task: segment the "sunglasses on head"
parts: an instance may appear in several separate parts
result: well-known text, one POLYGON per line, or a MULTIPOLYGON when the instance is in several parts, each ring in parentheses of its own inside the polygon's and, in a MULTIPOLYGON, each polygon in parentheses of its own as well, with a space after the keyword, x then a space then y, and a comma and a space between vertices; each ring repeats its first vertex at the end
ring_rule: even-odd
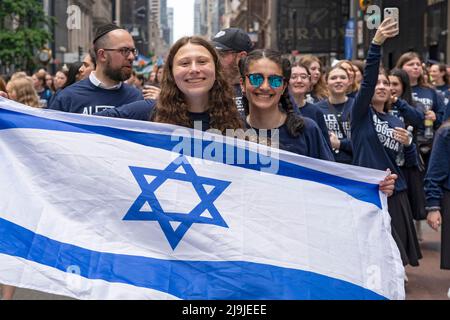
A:
MULTIPOLYGON (((251 85, 256 88, 259 88, 264 82, 265 76, 259 73, 255 73, 253 74, 248 74, 247 76, 251 85)), ((280 88, 283 84, 284 77, 279 75, 271 75, 267 77, 269 85, 269 86, 274 89, 280 88)))

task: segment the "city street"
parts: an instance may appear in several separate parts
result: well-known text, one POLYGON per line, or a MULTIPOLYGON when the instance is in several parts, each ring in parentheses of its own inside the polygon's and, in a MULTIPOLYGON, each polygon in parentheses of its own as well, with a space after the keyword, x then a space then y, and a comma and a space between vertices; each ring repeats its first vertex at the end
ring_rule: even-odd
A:
MULTIPOLYGON (((448 300, 447 293, 450 286, 450 271, 443 270, 439 270, 440 234, 431 230, 424 220, 422 226, 424 239, 421 243, 422 252, 424 257, 419 267, 415 268, 407 267, 407 273, 409 281, 406 287, 406 300, 448 300)), ((70 298, 23 289, 18 289, 15 296, 15 300, 73 300, 70 298)))

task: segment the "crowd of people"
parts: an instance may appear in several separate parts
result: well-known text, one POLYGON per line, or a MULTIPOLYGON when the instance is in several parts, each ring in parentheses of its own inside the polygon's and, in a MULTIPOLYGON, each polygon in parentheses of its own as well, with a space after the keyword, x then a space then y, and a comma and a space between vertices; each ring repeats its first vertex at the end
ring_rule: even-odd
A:
MULTIPOLYGON (((271 146, 309 157, 387 171, 386 179, 380 182, 380 190, 388 196, 388 210, 391 217, 392 235, 397 245, 404 265, 418 266, 422 256, 420 248, 421 228, 414 221, 426 220, 432 229, 442 228, 441 257, 441 268, 450 270, 450 139, 449 68, 440 64, 426 65, 416 52, 407 52, 400 57, 394 69, 387 70, 381 66, 381 49, 385 41, 393 41, 399 31, 396 23, 388 17, 378 28, 369 48, 364 62, 343 60, 325 69, 320 59, 313 55, 304 55, 292 62, 279 52, 269 49, 254 49, 249 37, 242 29, 230 28, 221 31, 210 41, 196 36, 180 38, 170 49, 163 65, 156 68, 147 79, 135 74, 132 67, 137 54, 132 36, 125 30, 113 24, 104 25, 96 31, 92 49, 81 63, 74 63, 66 70, 59 70, 54 78, 43 69, 30 76, 23 72, 14 73, 6 83, 0 79, 0 95, 32 107, 99 116, 114 117, 172 124, 191 128, 214 129, 224 134, 229 129, 251 129, 258 138, 263 130, 266 137, 278 136, 278 144, 271 146)), ((3 298, 10 299, 14 292, 13 287, 3 286, 3 298)))

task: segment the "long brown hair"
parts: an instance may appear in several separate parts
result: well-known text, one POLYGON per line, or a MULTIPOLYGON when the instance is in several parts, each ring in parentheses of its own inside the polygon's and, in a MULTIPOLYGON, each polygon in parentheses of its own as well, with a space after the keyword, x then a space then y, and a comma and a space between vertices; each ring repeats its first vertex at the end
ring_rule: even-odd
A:
POLYGON ((304 65, 308 67, 308 71, 313 62, 317 62, 319 64, 321 72, 321 76, 319 77, 318 81, 312 88, 312 93, 317 99, 322 100, 327 98, 329 94, 326 85, 324 81, 323 76, 324 71, 322 63, 319 58, 313 55, 305 55, 300 58, 299 62, 304 65))
MULTIPOLYGON (((419 54, 415 52, 407 52, 402 55, 399 58, 395 67, 403 70, 403 66, 410 61, 416 58, 420 60, 421 65, 423 62, 419 54)), ((425 80, 422 72, 418 79, 418 85, 421 87, 431 88, 431 87, 425 80)), ((423 65, 422 68, 423 70, 423 65)))
POLYGON ((196 36, 180 38, 170 49, 164 68, 161 84, 161 92, 157 102, 155 111, 151 117, 151 121, 173 124, 193 128, 193 123, 189 116, 188 106, 185 100, 184 95, 177 86, 175 82, 172 69, 175 56, 181 47, 189 43, 202 46, 208 50, 213 58, 215 69, 215 75, 216 79, 212 87, 209 92, 209 107, 208 111, 210 118, 210 128, 218 129, 224 134, 226 129, 236 129, 243 128, 243 123, 233 99, 234 95, 231 86, 225 79, 218 55, 214 48, 204 39, 196 36))

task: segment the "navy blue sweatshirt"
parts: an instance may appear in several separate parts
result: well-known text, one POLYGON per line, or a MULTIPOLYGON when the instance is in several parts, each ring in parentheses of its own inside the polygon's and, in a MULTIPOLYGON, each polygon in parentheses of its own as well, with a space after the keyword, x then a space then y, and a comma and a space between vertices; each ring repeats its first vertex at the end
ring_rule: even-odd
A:
MULTIPOLYGON (((279 148, 283 150, 310 157, 323 160, 334 161, 334 158, 317 124, 312 119, 304 118, 304 126, 303 130, 298 137, 294 137, 289 134, 286 124, 284 124, 278 128, 279 148)), ((267 130, 267 137, 269 138, 277 135, 271 131, 276 129, 267 130)), ((252 127, 246 122, 247 129, 252 127)), ((258 129, 254 128, 258 135, 260 134, 258 129)))
POLYGON ((93 114, 100 116, 121 118, 130 119, 136 120, 149 121, 151 112, 156 104, 156 100, 140 100, 114 108, 110 109, 105 109, 101 111, 93 114))
MULTIPOLYGON (((388 114, 376 112, 371 106, 371 102, 378 79, 381 46, 371 44, 369 50, 363 79, 360 90, 355 99, 354 105, 352 109, 351 125, 351 129, 353 149, 353 164, 360 166, 382 170, 390 169, 394 173, 398 175, 395 185, 395 192, 403 191, 407 189, 407 185, 401 171, 396 163, 396 158, 401 149, 401 144, 393 138, 393 127, 404 127, 403 122, 395 116, 388 114)), ((415 144, 412 144, 408 147, 404 147, 405 159, 405 165, 409 166, 413 166, 417 165, 417 157, 415 144)))
POLYGON ((112 108, 144 99, 141 92, 135 88, 123 82, 119 89, 115 90, 109 90, 97 87, 87 78, 76 83, 62 90, 52 101, 52 104, 48 107, 51 109, 72 113, 93 114, 108 108, 112 108))
POLYGON ((421 103, 427 107, 431 107, 431 110, 435 112, 436 116, 436 120, 433 125, 434 129, 437 130, 440 126, 444 120, 444 116, 446 111, 446 107, 444 103, 444 99, 442 95, 438 94, 438 92, 432 88, 422 87, 417 85, 412 87, 413 99, 421 103))
POLYGON ((352 163, 353 153, 352 149, 350 125, 351 112, 354 102, 353 98, 349 98, 345 103, 333 105, 337 115, 340 119, 340 122, 344 132, 341 131, 338 121, 334 112, 333 112, 328 99, 318 102, 315 106, 319 108, 323 112, 328 130, 334 133, 340 141, 340 149, 333 151, 336 162, 350 164, 352 163))
POLYGON ((323 112, 316 106, 306 101, 304 107, 299 107, 292 96, 290 96, 292 102, 294 107, 295 112, 303 117, 307 117, 315 121, 319 127, 331 151, 331 143, 329 137, 328 128, 326 124, 323 112))
POLYGON ((450 122, 448 122, 440 128, 436 133, 431 155, 426 176, 424 182, 424 186, 426 197, 426 207, 433 207, 440 206, 442 197, 445 190, 450 191, 450 122))
MULTIPOLYGON (((129 119, 145 121, 150 121, 151 114, 156 104, 156 100, 141 100, 112 109, 106 109, 93 115, 99 116, 112 117, 129 119)), ((189 116, 192 121, 201 121, 202 130, 205 131, 210 128, 210 118, 208 112, 197 113, 189 112, 189 116)))
POLYGON ((425 116, 423 111, 410 105, 404 100, 399 98, 392 106, 392 113, 403 120, 405 124, 413 126, 415 129, 424 128, 424 120, 425 116))

